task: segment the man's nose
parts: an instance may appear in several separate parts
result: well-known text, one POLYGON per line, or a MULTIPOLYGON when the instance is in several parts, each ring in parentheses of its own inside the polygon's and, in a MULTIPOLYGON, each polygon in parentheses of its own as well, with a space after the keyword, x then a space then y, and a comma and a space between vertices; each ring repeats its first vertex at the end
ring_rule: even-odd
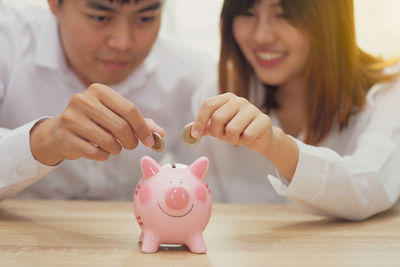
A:
POLYGON ((123 51, 127 50, 131 48, 134 42, 133 26, 131 25, 127 22, 121 22, 116 25, 112 28, 109 36, 108 45, 112 48, 123 51))

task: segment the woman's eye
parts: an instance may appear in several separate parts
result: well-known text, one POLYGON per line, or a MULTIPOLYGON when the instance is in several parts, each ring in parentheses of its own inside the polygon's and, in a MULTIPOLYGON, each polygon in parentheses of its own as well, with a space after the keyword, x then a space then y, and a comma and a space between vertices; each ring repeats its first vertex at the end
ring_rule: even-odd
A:
POLYGON ((245 11, 247 12, 244 12, 240 14, 241 16, 250 17, 254 16, 254 13, 250 11, 245 11))
POLYGON ((287 19, 288 17, 288 15, 287 14, 282 12, 283 13, 279 13, 275 16, 278 18, 280 18, 287 19))

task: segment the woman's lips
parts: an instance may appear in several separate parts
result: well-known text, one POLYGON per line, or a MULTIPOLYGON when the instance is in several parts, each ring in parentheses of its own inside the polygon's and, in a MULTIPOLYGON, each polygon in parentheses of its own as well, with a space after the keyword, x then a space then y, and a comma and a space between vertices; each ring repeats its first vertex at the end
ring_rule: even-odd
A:
POLYGON ((281 52, 265 52, 257 51, 259 52, 255 52, 256 60, 259 65, 263 67, 273 67, 279 64, 283 61, 286 56, 287 53, 281 52))

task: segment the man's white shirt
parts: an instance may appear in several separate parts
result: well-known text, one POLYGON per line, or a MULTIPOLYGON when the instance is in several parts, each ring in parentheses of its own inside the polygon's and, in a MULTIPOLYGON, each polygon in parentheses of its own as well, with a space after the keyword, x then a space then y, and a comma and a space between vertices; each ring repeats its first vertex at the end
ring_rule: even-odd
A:
POLYGON ((8 198, 27 187, 28 188, 16 196, 21 198, 84 199, 130 199, 135 185, 141 175, 139 163, 141 156, 148 155, 161 162, 173 161, 189 164, 194 160, 192 151, 181 143, 180 134, 185 124, 193 120, 193 116, 190 110, 190 97, 197 86, 204 78, 213 63, 205 54, 173 43, 164 37, 160 37, 153 47, 152 51, 145 61, 124 82, 111 86, 115 91, 136 105, 145 118, 150 118, 163 127, 166 133, 165 140, 167 153, 157 153, 141 145, 133 151, 123 150, 118 156, 112 156, 105 162, 91 161, 83 158, 75 161, 64 161, 56 167, 44 166, 34 159, 31 153, 29 143, 29 131, 39 118, 59 116, 67 106, 70 98, 76 93, 83 92, 86 88, 67 66, 59 39, 56 20, 47 8, 35 6, 22 6, 15 8, 0 2, 0 173, 0 199, 8 198))

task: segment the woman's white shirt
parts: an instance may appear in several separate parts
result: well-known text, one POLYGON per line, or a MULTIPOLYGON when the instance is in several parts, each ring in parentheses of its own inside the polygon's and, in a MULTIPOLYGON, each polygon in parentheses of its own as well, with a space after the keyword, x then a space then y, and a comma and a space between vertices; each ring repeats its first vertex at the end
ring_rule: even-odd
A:
MULTIPOLYGON (((393 82, 374 85, 367 95, 367 107, 352 117, 347 128, 341 131, 335 126, 319 146, 313 146, 305 144, 301 135, 294 139, 299 147, 299 159, 294 176, 291 182, 280 176, 272 164, 263 156, 245 147, 241 147, 224 143, 212 137, 203 137, 197 150, 211 158, 210 170, 208 176, 211 189, 217 192, 217 201, 264 203, 291 201, 306 212, 319 215, 356 220, 363 219, 389 208, 399 199, 400 191, 400 79, 393 82)), ((193 97, 193 110, 196 114, 203 100, 217 93, 216 76, 201 88, 193 97)), ((250 100, 257 106, 261 106, 265 88, 259 83, 255 83, 250 92, 250 100)), ((274 114, 269 114, 274 124, 279 127, 279 121, 274 114)))

